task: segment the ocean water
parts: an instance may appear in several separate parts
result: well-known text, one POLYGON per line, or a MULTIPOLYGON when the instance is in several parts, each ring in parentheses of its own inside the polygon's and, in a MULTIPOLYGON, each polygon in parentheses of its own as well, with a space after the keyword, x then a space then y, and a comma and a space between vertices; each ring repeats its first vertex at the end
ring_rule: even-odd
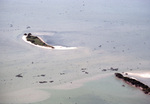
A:
POLYGON ((146 84, 150 86, 150 34, 150 0, 134 0, 130 1, 116 0, 111 0, 107 1, 103 0, 25 0, 27 1, 19 0, 0 0, 0 47, 0 104, 121 104, 150 104, 149 95, 146 95, 140 90, 130 86, 115 78, 114 73, 117 71, 102 71, 103 69, 118 68, 120 73, 125 72, 129 73, 129 75, 136 78, 146 84), (31 45, 23 41, 22 37, 24 33, 31 33, 40 37, 47 43, 54 46, 73 47, 77 47, 77 49, 64 49, 60 50, 44 49, 31 45), (20 74, 23 77, 15 77, 20 74), (39 83, 43 81, 47 81, 47 83, 39 83), (121 86, 125 84, 125 87, 121 86))

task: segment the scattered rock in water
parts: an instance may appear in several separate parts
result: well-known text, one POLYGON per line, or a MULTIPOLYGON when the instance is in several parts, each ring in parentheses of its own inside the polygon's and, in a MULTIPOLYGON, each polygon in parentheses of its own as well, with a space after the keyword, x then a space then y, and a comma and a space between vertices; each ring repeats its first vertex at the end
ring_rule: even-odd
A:
POLYGON ((40 74, 42 75, 32 76, 35 77, 45 77, 47 75, 44 74, 40 74))
POLYGON ((102 71, 107 71, 107 69, 103 69, 102 71))
POLYGON ((22 73, 21 73, 17 75, 15 76, 17 77, 19 77, 23 78, 22 73))
POLYGON ((81 68, 81 70, 86 70, 88 68, 81 68))
POLYGON ((53 83, 55 81, 50 81, 48 82, 53 83))
POLYGON ((118 68, 114 68, 112 67, 108 70, 114 71, 118 71, 118 68))
POLYGON ((85 74, 90 74, 87 72, 85 72, 85 74))
POLYGON ((86 74, 89 74, 89 72, 85 71, 88 69, 86 68, 81 68, 81 71, 86 74))
POLYGON ((13 27, 12 23, 11 25, 10 23, 10 27, 13 27))
POLYGON ((24 35, 27 36, 26 32, 24 35))
POLYGON ((99 47, 102 47, 102 45, 99 45, 99 47))
POLYGON ((60 75, 64 75, 66 73, 60 73, 60 75))
POLYGON ((45 77, 45 74, 41 74, 42 77, 45 77))
POLYGON ((125 85, 122 85, 122 87, 125 87, 125 85))
POLYGON ((25 28, 28 29, 32 27, 28 26, 25 28))
POLYGON ((106 70, 114 71, 118 71, 120 69, 111 67, 110 69, 104 69, 101 71, 108 71, 106 70))
POLYGON ((47 83, 47 81, 39 81, 39 83, 47 83))

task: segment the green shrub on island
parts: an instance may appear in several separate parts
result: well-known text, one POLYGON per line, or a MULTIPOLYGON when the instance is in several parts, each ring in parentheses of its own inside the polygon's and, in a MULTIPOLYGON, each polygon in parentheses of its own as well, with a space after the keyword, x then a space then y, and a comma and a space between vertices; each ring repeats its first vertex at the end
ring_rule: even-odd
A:
POLYGON ((150 94, 150 87, 135 79, 129 77, 125 77, 121 74, 119 73, 115 73, 115 76, 120 79, 124 80, 125 82, 129 83, 134 86, 137 87, 142 88, 142 91, 146 94, 150 94))
POLYGON ((45 43, 39 38, 37 36, 33 36, 30 32, 27 36, 26 32, 24 35, 28 37, 26 37, 27 41, 29 41, 34 44, 37 45, 43 46, 46 47, 54 48, 54 47, 45 43))

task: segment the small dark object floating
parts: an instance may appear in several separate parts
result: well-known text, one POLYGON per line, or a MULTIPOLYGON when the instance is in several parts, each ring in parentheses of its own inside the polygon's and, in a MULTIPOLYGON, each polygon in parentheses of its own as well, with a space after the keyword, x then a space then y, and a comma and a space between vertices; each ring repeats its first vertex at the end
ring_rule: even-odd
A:
POLYGON ((40 75, 43 77, 45 77, 45 74, 40 75))
POLYGON ((47 83, 47 81, 39 81, 39 83, 47 83))
POLYGON ((48 82, 53 83, 55 81, 50 81, 48 82))
POLYGON ((17 77, 22 77, 23 78, 22 74, 18 74, 18 75, 15 76, 17 77))

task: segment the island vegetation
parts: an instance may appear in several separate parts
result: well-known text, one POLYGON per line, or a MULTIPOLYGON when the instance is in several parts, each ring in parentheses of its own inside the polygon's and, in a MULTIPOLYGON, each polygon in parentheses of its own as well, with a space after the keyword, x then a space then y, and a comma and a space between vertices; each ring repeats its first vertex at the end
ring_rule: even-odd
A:
POLYGON ((150 96, 150 87, 147 85, 146 85, 139 81, 135 79, 129 77, 125 77, 121 74, 119 73, 115 73, 115 76, 120 79, 121 79, 127 83, 128 84, 133 86, 137 88, 140 88, 145 94, 149 94, 150 96))
POLYGON ((32 43, 32 44, 41 46, 45 47, 49 47, 53 49, 54 49, 54 47, 50 45, 47 44, 38 37, 37 36, 33 36, 31 33, 27 34, 25 33, 24 35, 26 36, 26 40, 32 43))

